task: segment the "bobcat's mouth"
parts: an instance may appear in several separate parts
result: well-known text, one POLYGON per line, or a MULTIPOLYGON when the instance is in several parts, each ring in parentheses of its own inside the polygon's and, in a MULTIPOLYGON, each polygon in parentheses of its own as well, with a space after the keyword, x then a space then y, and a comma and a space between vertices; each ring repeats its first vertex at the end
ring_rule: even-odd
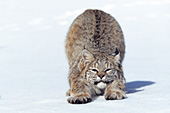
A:
POLYGON ((96 81, 95 80, 94 85, 97 85, 99 83, 104 83, 108 84, 112 82, 113 82, 113 80, 109 81, 105 81, 101 80, 100 81, 96 81))
POLYGON ((105 81, 101 80, 99 81, 95 81, 94 84, 95 85, 100 89, 103 89, 107 87, 109 83, 110 83, 114 80, 110 81, 105 81))

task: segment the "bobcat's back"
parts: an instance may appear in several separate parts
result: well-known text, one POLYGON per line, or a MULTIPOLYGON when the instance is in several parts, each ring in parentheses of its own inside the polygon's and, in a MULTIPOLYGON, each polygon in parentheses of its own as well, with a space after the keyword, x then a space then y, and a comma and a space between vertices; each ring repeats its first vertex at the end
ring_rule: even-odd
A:
POLYGON ((115 52, 116 48, 120 51, 120 59, 121 63, 124 57, 125 50, 124 39, 122 31, 119 25, 115 19, 110 15, 100 10, 86 10, 86 11, 77 17, 72 24, 67 35, 66 44, 66 51, 69 62, 70 68, 79 58, 77 57, 79 57, 83 49, 87 49, 89 51, 93 54, 98 54, 102 53, 111 55, 112 54, 115 52))

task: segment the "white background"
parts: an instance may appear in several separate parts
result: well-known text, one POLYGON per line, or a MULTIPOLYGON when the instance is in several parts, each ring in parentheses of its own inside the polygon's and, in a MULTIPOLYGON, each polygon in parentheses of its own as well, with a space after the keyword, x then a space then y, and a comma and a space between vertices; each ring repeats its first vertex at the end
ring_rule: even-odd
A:
POLYGON ((170 113, 170 30, 170 0, 105 0, 60 0, 0 0, 0 113, 93 113, 159 113, 170 113), (73 20, 87 8, 96 9, 101 9, 109 13, 117 19, 123 30, 126 43, 126 55, 123 64, 124 71, 127 82, 127 86, 126 90, 127 94, 127 98, 119 101, 106 101, 103 96, 94 99, 91 103, 83 105, 72 105, 67 103, 65 93, 69 88, 67 79, 68 73, 68 66, 64 48, 64 43, 68 29, 73 20))

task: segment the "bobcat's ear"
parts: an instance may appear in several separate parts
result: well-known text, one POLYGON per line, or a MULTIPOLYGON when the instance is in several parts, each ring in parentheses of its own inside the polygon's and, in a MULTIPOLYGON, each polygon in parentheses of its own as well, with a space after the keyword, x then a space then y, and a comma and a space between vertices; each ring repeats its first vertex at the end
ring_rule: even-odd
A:
POLYGON ((120 53, 116 47, 116 51, 111 55, 113 55, 115 60, 118 62, 120 62, 120 53))
POLYGON ((93 56, 88 50, 84 49, 82 52, 82 58, 84 62, 84 64, 87 63, 91 62, 94 58, 93 56))
POLYGON ((87 50, 85 48, 82 52, 82 59, 79 61, 78 66, 80 73, 82 71, 85 66, 85 64, 90 62, 94 59, 93 55, 87 50))

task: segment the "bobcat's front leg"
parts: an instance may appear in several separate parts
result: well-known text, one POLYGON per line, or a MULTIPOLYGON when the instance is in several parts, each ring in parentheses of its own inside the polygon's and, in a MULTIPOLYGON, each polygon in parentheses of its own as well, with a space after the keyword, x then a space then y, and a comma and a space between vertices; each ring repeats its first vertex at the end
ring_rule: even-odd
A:
POLYGON ((125 90, 125 84, 121 83, 123 82, 118 81, 114 81, 110 84, 109 84, 105 91, 105 99, 108 100, 117 100, 124 99, 126 97, 125 90))
POLYGON ((68 98, 68 99, 67 101, 72 104, 82 104, 87 103, 92 101, 91 94, 89 87, 89 86, 86 80, 80 77, 75 78, 73 81, 72 79, 70 92, 72 97, 68 98))

